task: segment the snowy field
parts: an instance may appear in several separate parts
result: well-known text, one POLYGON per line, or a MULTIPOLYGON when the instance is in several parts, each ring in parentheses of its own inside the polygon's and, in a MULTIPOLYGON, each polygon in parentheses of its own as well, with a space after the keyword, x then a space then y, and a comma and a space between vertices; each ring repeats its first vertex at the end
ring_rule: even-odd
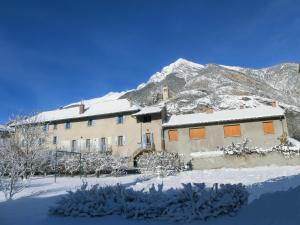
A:
MULTIPOLYGON (((272 166, 270 167, 264 167, 237 169, 223 169, 196 171, 183 172, 176 176, 172 176, 165 178, 148 178, 141 175, 132 175, 121 177, 104 177, 98 178, 92 177, 82 178, 90 184, 97 184, 106 185, 120 183, 129 184, 135 189, 149 188, 152 183, 159 184, 163 183, 165 188, 180 188, 182 183, 194 182, 199 183, 203 182, 209 185, 216 183, 242 183, 246 185, 250 194, 248 206, 244 207, 236 217, 230 217, 226 216, 205 222, 196 221, 195 224, 299 224, 300 214, 300 166, 290 166, 280 167, 272 166), (288 189, 299 186, 299 188, 293 190, 287 191, 288 189), (279 212, 275 213, 276 210, 280 210, 279 212)), ((100 218, 77 218, 48 216, 48 210, 49 206, 54 205, 60 195, 64 194, 69 190, 73 190, 77 188, 81 185, 82 181, 79 177, 59 177, 56 184, 53 177, 35 177, 28 181, 26 189, 16 195, 14 201, 5 201, 1 192, 0 199, 0 224, 3 225, 41 225, 56 224, 73 225, 106 224, 169 224, 161 221, 144 221, 128 220, 121 217, 111 216, 100 218)))

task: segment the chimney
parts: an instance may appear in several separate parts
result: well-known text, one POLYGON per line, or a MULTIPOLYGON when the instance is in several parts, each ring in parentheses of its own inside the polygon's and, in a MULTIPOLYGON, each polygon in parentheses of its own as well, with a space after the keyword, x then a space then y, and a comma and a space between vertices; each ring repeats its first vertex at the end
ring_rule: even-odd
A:
POLYGON ((162 96, 164 101, 168 99, 169 97, 169 90, 167 85, 164 85, 162 91, 162 96))
POLYGON ((277 107, 277 102, 276 101, 272 101, 272 107, 277 107))
POLYGON ((85 111, 85 106, 83 102, 82 100, 79 106, 79 114, 83 114, 85 111))

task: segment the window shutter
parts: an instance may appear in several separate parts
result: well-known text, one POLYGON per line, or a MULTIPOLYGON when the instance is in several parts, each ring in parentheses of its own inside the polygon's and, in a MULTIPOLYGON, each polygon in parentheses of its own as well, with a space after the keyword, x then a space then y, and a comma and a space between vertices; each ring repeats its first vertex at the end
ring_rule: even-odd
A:
POLYGON ((123 145, 127 144, 126 143, 126 139, 125 136, 123 136, 122 141, 123 145))
POLYGON ((111 137, 107 137, 107 144, 110 145, 111 145, 111 137))
POLYGON ((224 136, 227 137, 237 137, 241 136, 241 134, 240 125, 238 124, 236 125, 225 125, 224 128, 224 136))
POLYGON ((125 121, 125 115, 123 115, 123 124, 125 121))
POLYGON ((205 137, 205 128, 203 127, 201 128, 190 128, 189 132, 190 136, 190 139, 204 139, 205 137))
POLYGON ((263 122, 263 126, 264 134, 274 134, 274 130, 273 123, 272 121, 265 121, 267 122, 263 122))
POLYGON ((154 141, 154 136, 152 131, 150 138, 150 141, 151 145, 152 145, 154 141))
POLYGON ((118 146, 118 136, 116 136, 115 139, 115 145, 118 146))
POLYGON ((168 131, 169 141, 177 141, 178 139, 178 130, 170 130, 168 131))
POLYGON ((117 125, 118 123, 118 116, 115 117, 116 123, 117 125))

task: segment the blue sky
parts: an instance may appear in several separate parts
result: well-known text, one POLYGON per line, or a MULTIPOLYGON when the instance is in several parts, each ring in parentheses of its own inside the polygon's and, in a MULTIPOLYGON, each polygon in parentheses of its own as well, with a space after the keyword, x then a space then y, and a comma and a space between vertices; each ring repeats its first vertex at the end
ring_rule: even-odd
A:
POLYGON ((0 123, 5 123, 10 115, 34 112, 51 109, 75 101, 101 96, 110 91, 120 91, 135 88, 138 84, 147 80, 150 75, 179 58, 184 58, 201 64, 216 63, 258 68, 284 62, 300 62, 300 0, 248 1, 205 1, 147 0, 68 1, 64 0, 38 1, 18 1, 8 0, 0 2, 0 123))

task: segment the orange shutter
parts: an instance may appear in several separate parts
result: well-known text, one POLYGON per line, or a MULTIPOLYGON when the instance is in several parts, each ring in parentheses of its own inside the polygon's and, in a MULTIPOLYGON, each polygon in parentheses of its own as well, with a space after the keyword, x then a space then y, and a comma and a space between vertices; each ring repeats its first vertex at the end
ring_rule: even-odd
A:
POLYGON ((241 136, 240 124, 239 126, 239 124, 237 125, 225 125, 224 128, 224 136, 227 137, 237 137, 241 136))
POLYGON ((263 126, 264 134, 274 134, 274 130, 273 123, 272 121, 266 121, 268 122, 263 122, 263 126))
POLYGON ((190 139, 204 139, 205 137, 205 128, 190 128, 190 139))
POLYGON ((178 131, 176 130, 170 130, 168 131, 169 141, 177 141, 178 139, 178 131))

